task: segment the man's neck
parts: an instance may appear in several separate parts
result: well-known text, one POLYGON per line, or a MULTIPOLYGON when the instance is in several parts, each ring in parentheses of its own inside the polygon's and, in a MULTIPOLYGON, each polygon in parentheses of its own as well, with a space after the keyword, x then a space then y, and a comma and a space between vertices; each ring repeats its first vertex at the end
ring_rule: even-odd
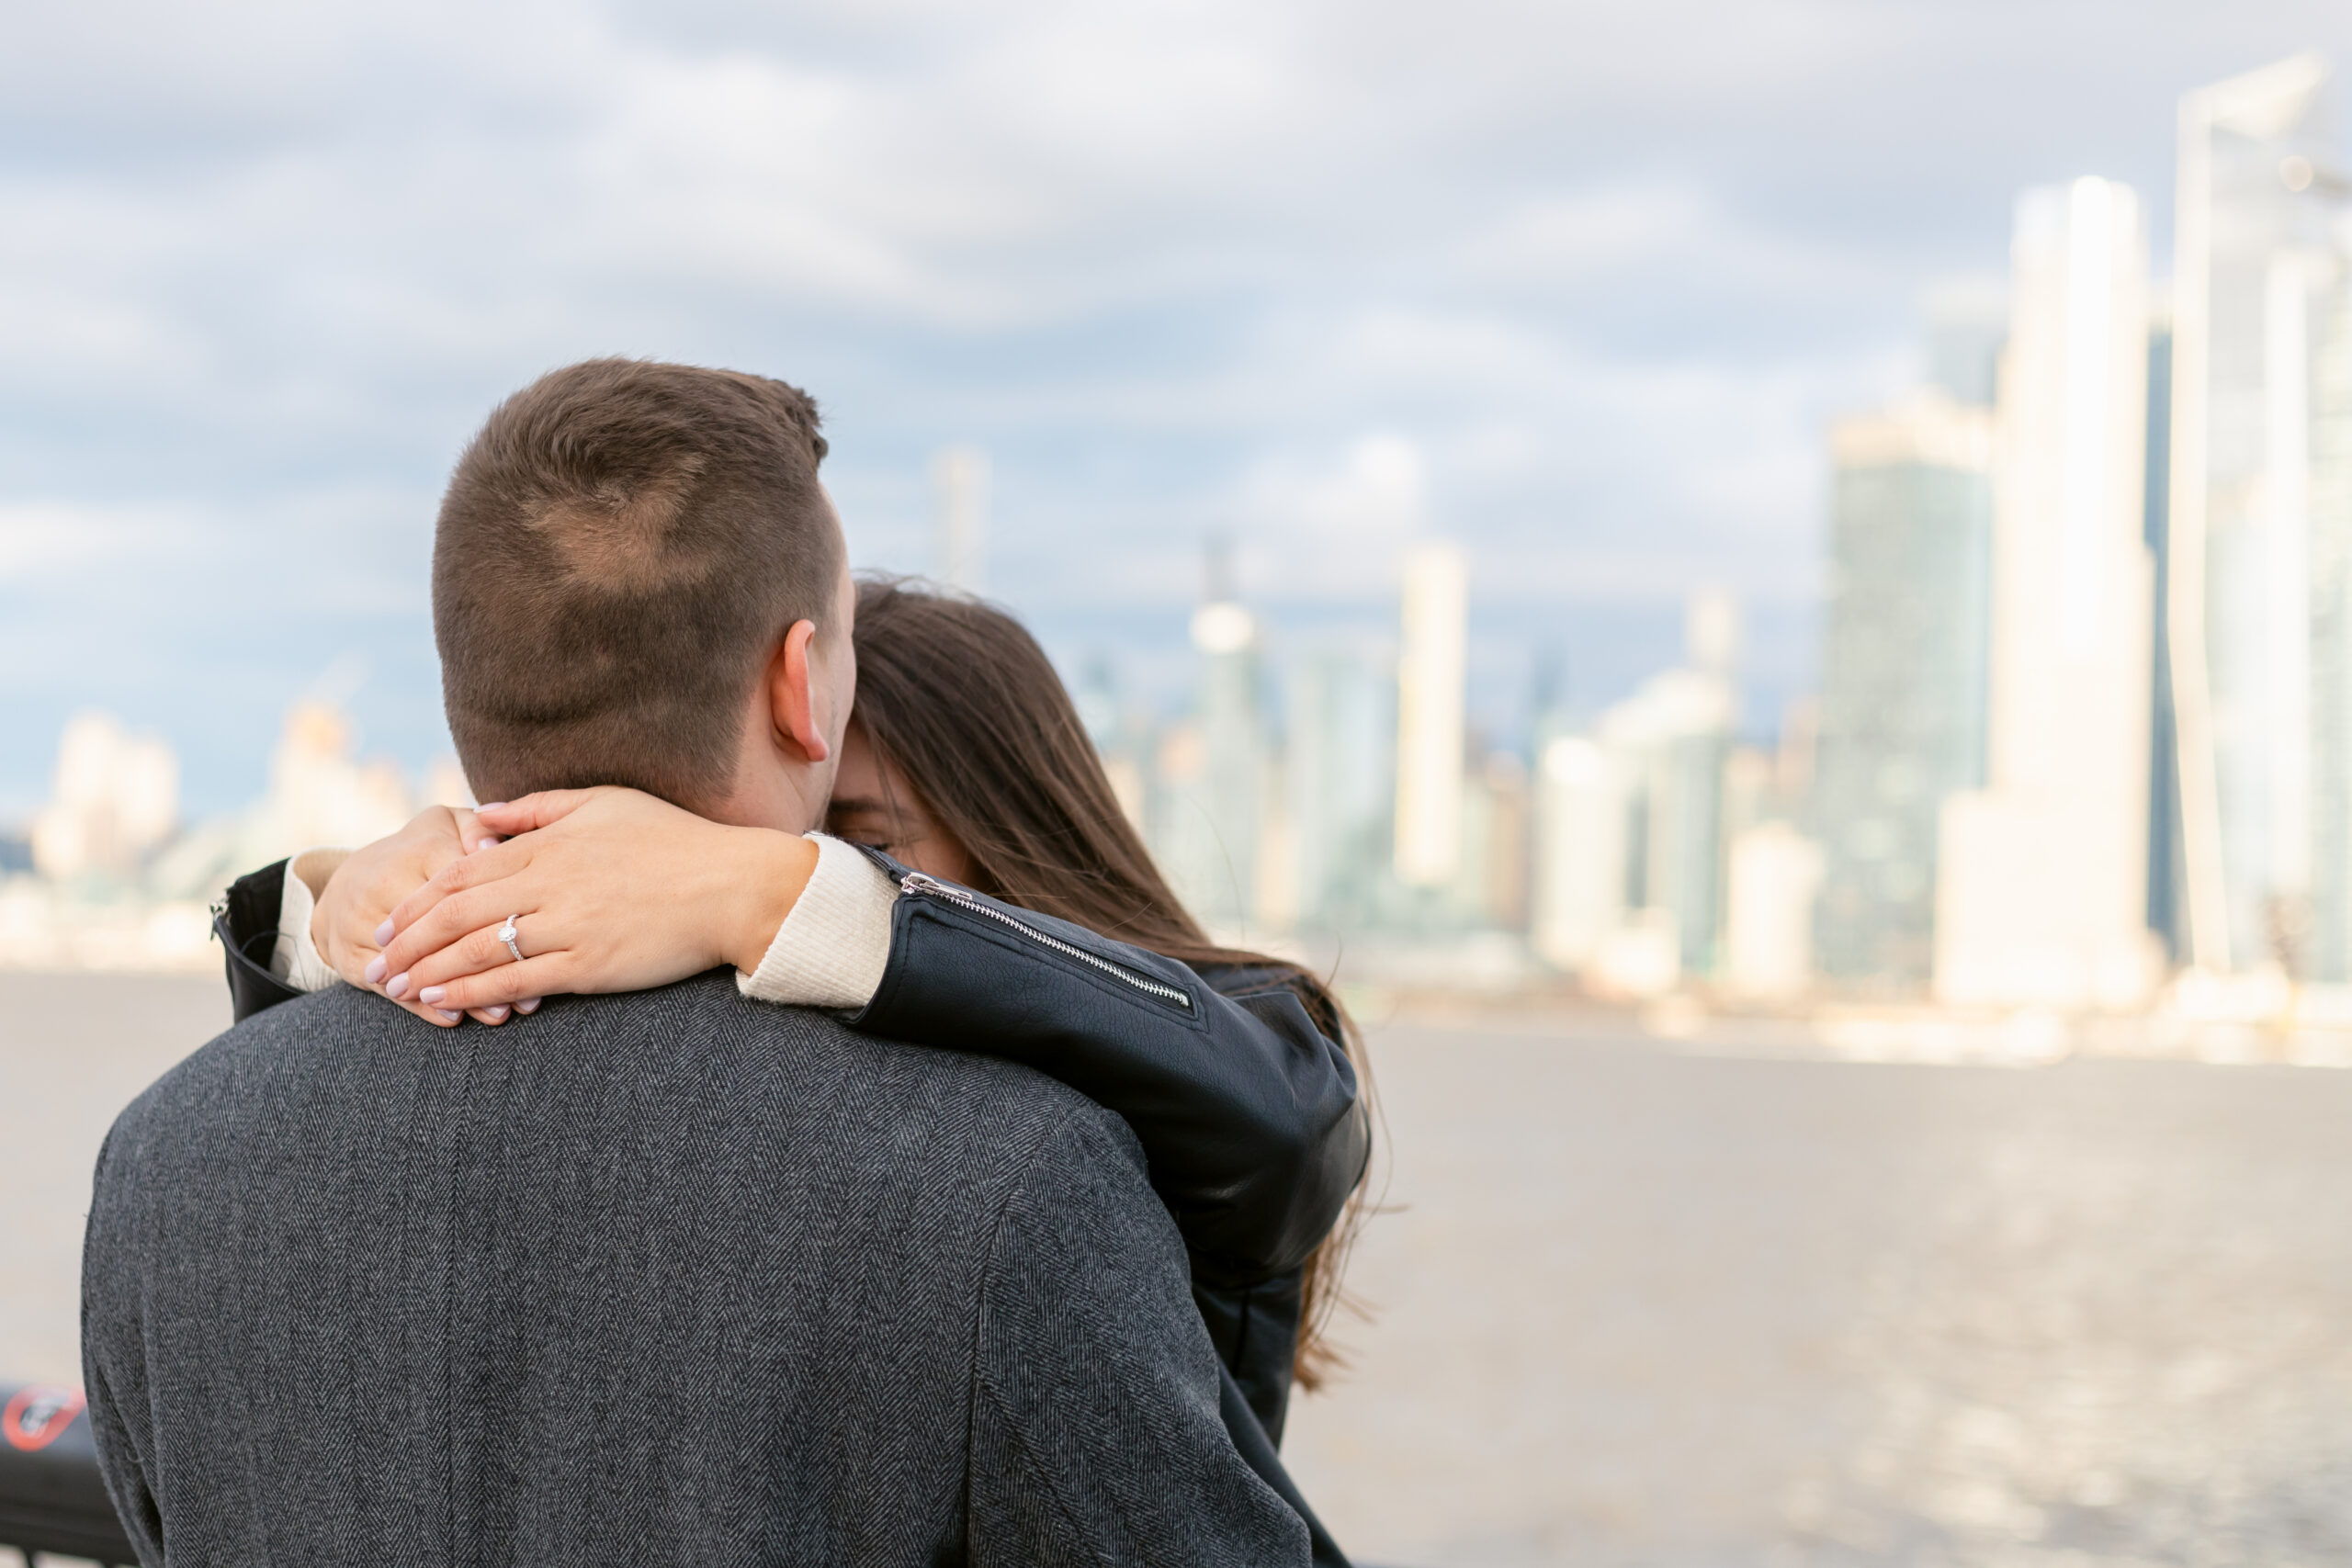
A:
POLYGON ((725 795, 714 801, 700 814, 729 826, 768 829, 799 835, 823 825, 826 795, 814 769, 804 768, 763 770, 761 777, 739 778, 725 795))

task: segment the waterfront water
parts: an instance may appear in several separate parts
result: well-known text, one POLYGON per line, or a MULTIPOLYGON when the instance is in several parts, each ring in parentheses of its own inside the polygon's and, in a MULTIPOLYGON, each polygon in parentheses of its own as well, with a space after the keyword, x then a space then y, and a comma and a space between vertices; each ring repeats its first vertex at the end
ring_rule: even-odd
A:
POLYGON ((1360 1249, 1357 1286, 1377 1308, 1351 1382, 1300 1406, 1287 1447, 1293 1466, 1343 1541, 1385 1562, 1460 1564, 2284 1564, 2352 1562, 2352 1075, 2324 1070, 2100 1061, 2030 1070, 1715 1059, 1626 1043, 1466 1031, 1389 1031, 1376 1043, 1396 1153, 1393 1204, 1360 1249))
POLYGON ((0 1156, 0 1378, 80 1382, 77 1320, 80 1246, 96 1157, 107 1129, 122 1106, 174 1063, 229 1024, 231 1007, 219 978, 0 973, 0 1103, 6 1123, 5 1156, 0 1156))
MULTIPOLYGON (((1375 1316, 1342 1328, 1358 1365, 1335 1392, 1294 1405, 1290 1461, 1340 1539, 1364 1560, 1400 1564, 2269 1564, 2352 1562, 2352 1073, 2087 1061, 2030 1070, 1714 1057, 1593 1029, 1517 1025, 1381 1030, 1374 1042, 1395 1154, 1388 1203, 1360 1251, 1354 1280, 1375 1316)), ((0 1102, 10 1110, 9 1159, 0 1168, 0 1375, 72 1375, 76 1253, 90 1159, 116 1107, 225 1018, 211 983, 0 976, 0 1102)))

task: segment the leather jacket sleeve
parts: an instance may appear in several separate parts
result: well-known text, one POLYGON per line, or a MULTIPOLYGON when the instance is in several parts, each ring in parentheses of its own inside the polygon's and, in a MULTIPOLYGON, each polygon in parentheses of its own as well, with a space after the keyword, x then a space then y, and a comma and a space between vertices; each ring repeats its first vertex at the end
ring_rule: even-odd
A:
POLYGON ((914 1043, 1004 1056, 1050 1075, 1126 1119, 1146 1150, 1151 1180, 1192 1252, 1196 1285, 1244 1288, 1299 1268, 1333 1225, 1369 1158, 1369 1133, 1354 1072, 1341 1045, 1317 1027, 1295 991, 1256 970, 1231 971, 1229 996, 1187 966, 1075 925, 933 880, 869 851, 899 885, 888 963, 874 998, 848 1020, 854 1028, 914 1043))
POLYGON ((268 965, 277 941, 283 887, 289 862, 282 860, 234 880, 213 908, 212 932, 223 946, 234 1021, 240 1021, 301 994, 274 976, 268 965))

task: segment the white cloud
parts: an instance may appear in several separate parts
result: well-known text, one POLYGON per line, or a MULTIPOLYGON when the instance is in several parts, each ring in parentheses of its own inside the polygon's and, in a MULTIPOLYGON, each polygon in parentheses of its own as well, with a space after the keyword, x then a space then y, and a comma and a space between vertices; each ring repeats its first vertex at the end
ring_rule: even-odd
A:
POLYGON ((92 507, 62 502, 0 503, 0 583, 32 583, 59 591, 80 585, 74 580, 89 571, 128 571, 149 566, 184 565, 203 546, 203 531, 193 517, 164 509, 92 507))
POLYGON ((1668 278, 1696 295, 1711 289, 1804 295, 1886 287, 1885 258, 1857 243, 1826 243, 1761 227, 1734 212, 1704 187, 1689 183, 1663 180, 1643 185, 1611 185, 1524 201, 1462 247, 1464 272, 1499 284, 1562 291, 1586 289, 1602 282, 1656 289, 1668 278))
POLYGON ((1353 441, 1335 464, 1308 467, 1288 458, 1267 459, 1243 478, 1235 511, 1244 524, 1239 532, 1243 586, 1255 593, 1277 592, 1290 598, 1359 599, 1380 596, 1392 587, 1396 555, 1428 525, 1427 460, 1417 442, 1394 433, 1373 433, 1353 441))

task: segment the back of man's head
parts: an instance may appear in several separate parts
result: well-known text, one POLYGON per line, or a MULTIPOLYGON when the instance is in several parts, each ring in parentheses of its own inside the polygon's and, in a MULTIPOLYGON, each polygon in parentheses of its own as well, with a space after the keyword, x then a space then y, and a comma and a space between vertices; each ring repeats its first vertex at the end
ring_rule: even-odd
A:
POLYGON ((826 449, 814 400, 786 383, 746 374, 652 362, 602 358, 549 373, 503 402, 460 457, 439 512, 434 562, 434 606, 447 719, 470 785, 481 799, 504 799, 539 789, 612 784, 633 785, 693 808, 724 794, 737 762, 747 695, 780 637, 800 619, 831 631, 833 592, 842 569, 843 541, 816 474, 826 449))

